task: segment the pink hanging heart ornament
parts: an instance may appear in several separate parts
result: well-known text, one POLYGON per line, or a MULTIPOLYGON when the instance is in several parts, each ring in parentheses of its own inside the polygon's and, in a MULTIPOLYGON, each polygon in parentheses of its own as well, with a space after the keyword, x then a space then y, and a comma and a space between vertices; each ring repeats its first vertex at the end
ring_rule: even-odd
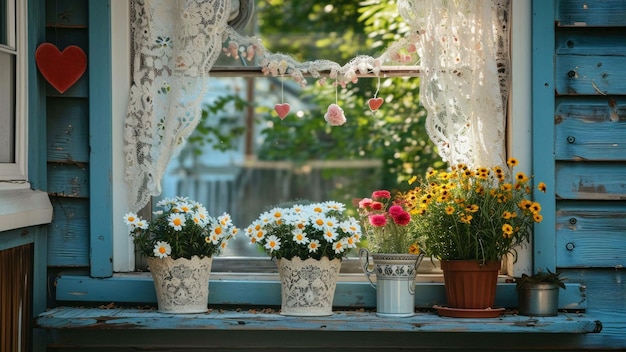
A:
POLYGON ((35 61, 39 70, 44 78, 59 92, 63 93, 78 81, 85 72, 87 64, 87 58, 85 53, 80 47, 73 45, 68 46, 61 52, 53 43, 43 43, 36 48, 35 57, 35 61))
POLYGON ((281 120, 283 120, 288 114, 290 110, 290 105, 287 103, 282 103, 280 104, 276 104, 274 108, 278 115, 281 120))
POLYGON ((346 117, 345 117, 343 109, 336 104, 330 104, 325 115, 324 114, 324 119, 332 126, 339 126, 343 125, 346 121, 346 117))
POLYGON ((383 103, 384 100, 381 98, 371 98, 368 100, 368 104, 371 111, 377 111, 383 103))

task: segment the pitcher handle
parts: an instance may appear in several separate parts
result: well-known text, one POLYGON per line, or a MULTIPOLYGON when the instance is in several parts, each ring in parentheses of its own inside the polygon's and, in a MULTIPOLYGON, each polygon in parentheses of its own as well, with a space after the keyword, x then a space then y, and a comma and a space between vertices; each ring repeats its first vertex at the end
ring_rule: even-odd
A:
POLYGON ((424 256, 424 254, 422 253, 417 256, 414 266, 414 269, 416 273, 413 280, 412 279, 412 284, 409 284, 409 291, 411 295, 414 295, 415 294, 415 290, 417 279, 417 270, 424 256))
POLYGON ((361 264, 363 272, 365 273, 367 278, 370 283, 371 286, 376 289, 376 284, 371 280, 370 275, 374 272, 374 268, 370 269, 369 256, 369 251, 365 248, 361 248, 359 252, 359 257, 361 264))

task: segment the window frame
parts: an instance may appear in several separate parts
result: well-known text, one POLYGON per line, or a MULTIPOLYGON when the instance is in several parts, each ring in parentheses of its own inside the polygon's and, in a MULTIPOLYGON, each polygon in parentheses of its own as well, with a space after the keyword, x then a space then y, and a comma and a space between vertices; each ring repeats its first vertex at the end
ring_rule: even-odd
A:
POLYGON ((27 157, 28 153, 27 124, 28 111, 27 104, 27 54, 26 6, 25 1, 7 0, 7 17, 6 21, 8 29, 7 45, 0 44, 0 51, 15 56, 14 77, 14 134, 14 162, 0 163, 0 190, 29 189, 30 185, 27 179, 27 157))
MULTIPOLYGON (((516 85, 511 90, 509 113, 509 120, 507 124, 507 152, 514 155, 525 165, 530 165, 531 155, 531 131, 528 127, 531 123, 531 97, 530 86, 532 77, 528 74, 531 58, 530 42, 532 31, 531 3, 514 2, 512 12, 513 29, 511 33, 512 72, 516 85)), ((133 273, 135 262, 135 254, 126 226, 123 222, 123 215, 130 210, 125 197, 126 185, 123 181, 124 173, 123 143, 115 142, 115 132, 113 143, 113 173, 112 178, 115 185, 112 197, 113 211, 113 218, 108 221, 113 224, 112 241, 115 245, 110 255, 97 255, 101 258, 113 258, 114 273, 111 275, 112 281, 125 283, 134 287, 141 286, 146 273, 133 273)), ((112 61, 119 69, 113 69, 110 76, 113 92, 123 92, 127 92, 130 80, 130 46, 126 40, 112 43, 112 61)), ((129 10, 128 5, 117 1, 111 1, 111 38, 119 38, 121 34, 128 38, 130 34, 129 10), (119 24, 120 18, 128 21, 125 26, 119 24)), ((239 273, 219 273, 219 285, 233 286, 259 287, 261 291, 254 289, 245 290, 251 296, 268 291, 263 280, 246 280, 246 276, 239 273)), ((121 93, 117 98, 115 93, 112 100, 114 115, 112 121, 114 126, 123 126, 125 115, 126 101, 121 93)), ((528 271, 532 266, 532 247, 520 250, 524 259, 511 270, 509 265, 509 275, 516 274, 521 270, 528 271)), ((419 278, 419 284, 440 295, 441 276, 436 274, 432 276, 428 275, 419 278)), ((98 199, 91 198, 92 208, 98 207, 98 199)), ((71 278, 67 277, 67 283, 73 290, 77 288, 70 284, 71 278)), ((268 299, 268 295, 262 294, 261 302, 268 299)), ((362 280, 358 285, 369 285, 366 280, 362 280)), ((258 302, 258 298, 250 298, 248 302, 258 302)), ((344 284, 355 284, 346 280, 344 284)), ((134 294, 145 297, 146 294, 134 294)), ((112 290, 106 290, 112 295, 112 290)), ((72 297, 66 295, 64 299, 72 297)), ((132 301, 133 297, 126 297, 132 301)))

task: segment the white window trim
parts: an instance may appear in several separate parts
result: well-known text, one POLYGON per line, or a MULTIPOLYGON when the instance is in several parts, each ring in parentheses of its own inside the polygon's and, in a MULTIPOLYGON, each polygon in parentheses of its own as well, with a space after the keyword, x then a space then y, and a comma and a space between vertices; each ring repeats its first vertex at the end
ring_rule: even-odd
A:
MULTIPOLYGON (((532 10, 530 1, 512 1, 511 32, 511 85, 507 119, 507 156, 515 156, 521 166, 519 170, 528 175, 532 175, 532 90, 531 85, 532 77, 531 72, 532 50, 531 46, 532 30, 532 10)), ((532 272, 533 265, 532 256, 532 235, 531 242, 524 248, 517 249, 517 261, 507 260, 506 267, 506 273, 511 276, 519 276, 523 273, 528 274, 532 272)))
POLYGON ((128 227, 123 221, 123 215, 130 212, 130 206, 127 200, 128 187, 124 178, 125 174, 124 132, 124 125, 131 81, 131 58, 130 7, 127 0, 111 0, 111 38, 116 38, 111 42, 112 68, 111 72, 112 86, 112 124, 113 128, 112 139, 112 169, 113 197, 112 201, 113 207, 112 211, 113 217, 113 272, 124 272, 133 271, 135 267, 134 247, 128 232, 128 227))
MULTIPOLYGON (((130 83, 130 20, 129 7, 126 0, 111 0, 112 32, 111 38, 116 38, 112 45, 113 124, 114 128, 113 139, 113 182, 114 186, 113 203, 113 217, 114 240, 113 267, 115 272, 124 272, 133 271, 135 267, 135 254, 133 244, 128 235, 128 228, 123 222, 123 215, 130 211, 126 196, 127 187, 124 178, 123 128, 128 100, 128 92, 130 83)), ((530 168, 532 151, 531 146, 531 31, 531 2, 514 2, 512 6, 511 54, 512 58, 512 82, 507 125, 507 154, 516 157, 528 169, 520 170, 532 175, 530 168)), ((517 262, 508 261, 506 266, 508 275, 519 276, 522 272, 527 273, 532 269, 532 245, 519 250, 517 262)), ((422 270, 432 266, 426 258, 420 266, 422 270)), ((427 282, 434 278, 426 278, 427 282)))
POLYGON ((27 84, 28 80, 27 71, 27 39, 28 35, 27 28, 27 6, 26 1, 9 0, 8 11, 14 11, 15 15, 13 19, 9 16, 9 25, 15 23, 16 32, 9 31, 9 35, 8 46, 0 46, 0 50, 16 55, 15 71, 15 83, 16 87, 15 96, 16 101, 15 107, 16 111, 15 128, 15 152, 16 154, 14 163, 0 163, 0 190, 25 189, 31 188, 27 180, 27 173, 28 137, 27 133, 28 115, 27 84))

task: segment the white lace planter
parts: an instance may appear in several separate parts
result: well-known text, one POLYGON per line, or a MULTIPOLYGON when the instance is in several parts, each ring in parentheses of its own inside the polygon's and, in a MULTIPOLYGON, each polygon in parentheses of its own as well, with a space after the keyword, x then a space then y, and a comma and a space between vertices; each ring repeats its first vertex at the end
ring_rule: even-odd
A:
POLYGON ((279 274, 281 282, 281 292, 282 296, 281 307, 281 314, 292 316, 323 316, 332 315, 332 305, 341 263, 340 259, 329 260, 326 256, 320 260, 309 258, 305 260, 296 257, 290 260, 282 259, 277 260, 279 274))
POLYGON ((158 303, 158 311, 164 313, 203 313, 208 310, 209 278, 211 270, 212 261, 212 257, 206 257, 200 258, 194 255, 191 259, 181 258, 173 260, 170 256, 162 259, 156 258, 147 258, 148 265, 154 281, 158 303))

